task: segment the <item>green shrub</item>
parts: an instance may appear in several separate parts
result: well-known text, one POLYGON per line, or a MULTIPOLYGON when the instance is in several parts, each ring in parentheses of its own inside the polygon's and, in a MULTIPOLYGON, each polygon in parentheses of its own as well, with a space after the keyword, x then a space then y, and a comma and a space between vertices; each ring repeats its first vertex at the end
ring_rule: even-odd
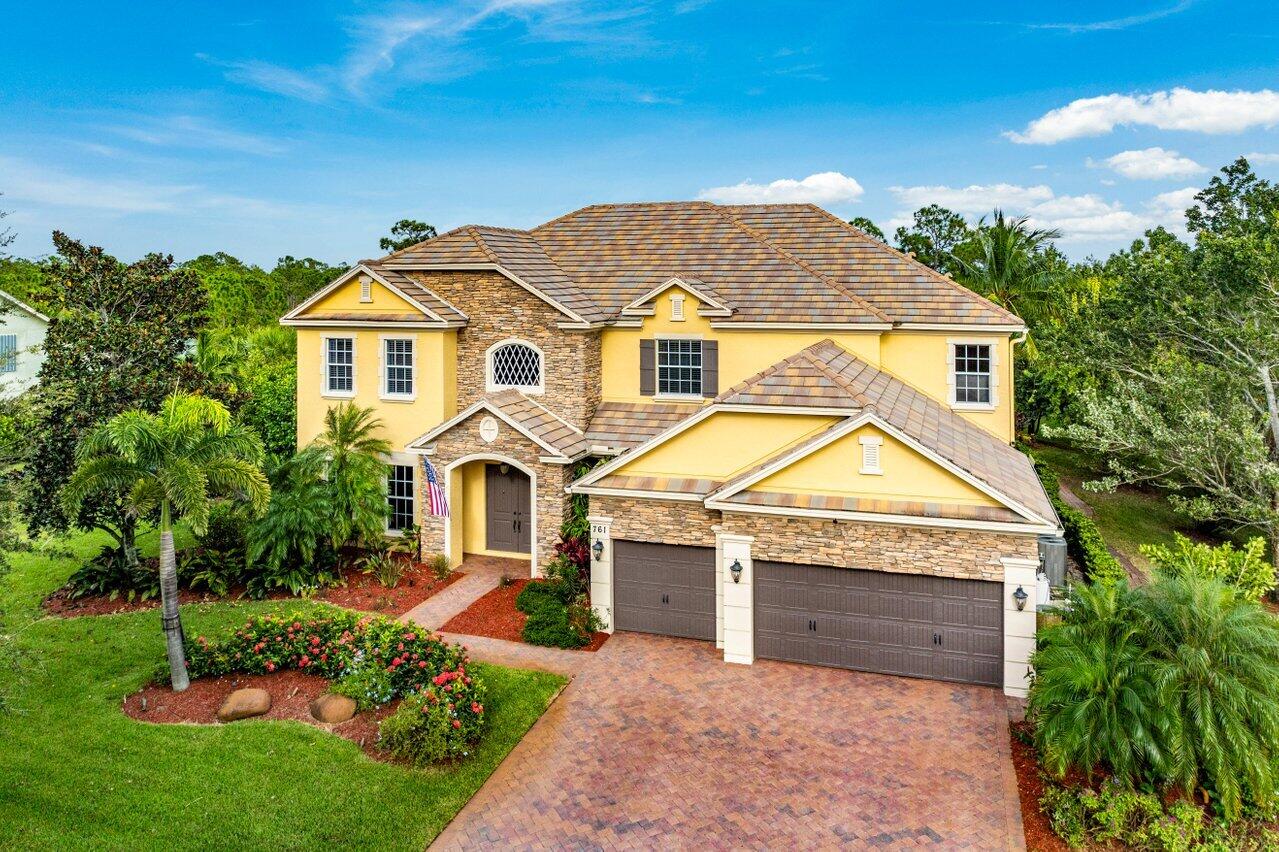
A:
POLYGON ((358 561, 364 573, 373 575, 381 585, 389 589, 397 587, 408 567, 408 562, 393 551, 389 542, 383 540, 366 549, 358 561))
POLYGON ((268 511, 251 526, 249 554, 250 567, 246 574, 246 585, 251 596, 262 597, 276 589, 285 588, 295 595, 314 590, 337 581, 337 556, 329 541, 329 525, 332 509, 325 484, 312 467, 295 458, 278 466, 270 475, 272 491, 268 511))
POLYGON ((564 604, 559 585, 543 580, 532 580, 526 584, 516 597, 515 605, 518 610, 530 615, 545 605, 564 604))
POLYGON ((445 553, 433 553, 426 561, 427 568, 436 579, 446 579, 452 572, 451 560, 445 553))
POLYGON ((1095 582, 1109 583, 1127 579, 1127 574, 1123 567, 1110 552, 1094 522, 1087 515, 1065 503, 1060 497, 1060 484, 1056 473, 1044 463, 1033 459, 1035 468, 1048 496, 1062 523, 1069 553, 1089 579, 1095 582))
POLYGON ((67 584, 72 598, 91 596, 108 596, 112 601, 122 595, 129 601, 145 601, 160 596, 158 568, 154 565, 139 561, 136 551, 119 545, 107 545, 70 577, 67 584))
POLYGON ((420 768, 446 759, 467 757, 471 746, 481 735, 484 722, 484 687, 477 683, 465 700, 469 700, 469 705, 459 708, 459 698, 435 685, 406 696, 395 712, 380 724, 378 739, 379 748, 420 768))
POLYGON ((529 615, 521 635, 528 644, 565 648, 579 648, 589 644, 593 633, 601 628, 600 620, 591 607, 586 594, 580 594, 567 602, 564 597, 566 583, 549 580, 536 580, 528 583, 516 598, 516 608, 529 615))
POLYGON ((1177 532, 1172 546, 1148 544, 1141 547, 1141 551, 1158 570, 1171 575, 1180 576, 1192 573, 1219 580, 1239 590, 1252 600, 1259 600, 1276 586, 1274 570, 1266 558, 1264 538, 1254 537, 1240 550, 1228 542, 1216 547, 1194 542, 1177 532))
POLYGON ((1054 832, 1073 848, 1081 848, 1090 844, 1166 852, 1184 852, 1201 847, 1205 827, 1203 811, 1188 801, 1178 800, 1165 807, 1160 798, 1153 793, 1135 791, 1113 782, 1104 782, 1099 789, 1068 787, 1050 783, 1045 788, 1040 807, 1048 817, 1054 832))

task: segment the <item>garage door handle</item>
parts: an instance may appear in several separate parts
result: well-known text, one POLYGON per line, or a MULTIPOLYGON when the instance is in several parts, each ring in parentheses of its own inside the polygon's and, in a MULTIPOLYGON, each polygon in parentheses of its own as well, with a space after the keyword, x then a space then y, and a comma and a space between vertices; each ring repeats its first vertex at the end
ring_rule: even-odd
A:
POLYGON ((810 631, 815 632, 817 629, 817 624, 815 620, 810 620, 808 626, 810 631))
POLYGON ((669 599, 669 595, 667 594, 663 594, 662 597, 662 601, 660 601, 664 604, 669 604, 670 600, 669 599))
POLYGON ((943 645, 942 634, 938 633, 933 633, 933 644, 940 646, 943 645))

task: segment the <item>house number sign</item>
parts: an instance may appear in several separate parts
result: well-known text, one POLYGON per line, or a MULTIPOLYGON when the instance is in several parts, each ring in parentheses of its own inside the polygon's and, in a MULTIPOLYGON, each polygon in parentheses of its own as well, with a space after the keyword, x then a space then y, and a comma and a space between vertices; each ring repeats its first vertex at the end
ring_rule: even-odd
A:
POLYGON ((495 418, 491 416, 486 416, 481 420, 479 430, 481 438, 487 443, 492 443, 498 437, 498 424, 495 418))

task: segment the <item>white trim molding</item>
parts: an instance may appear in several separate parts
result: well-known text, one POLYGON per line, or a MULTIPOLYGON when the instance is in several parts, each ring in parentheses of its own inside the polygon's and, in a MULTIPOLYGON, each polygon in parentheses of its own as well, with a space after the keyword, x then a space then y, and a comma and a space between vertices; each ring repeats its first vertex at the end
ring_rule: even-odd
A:
POLYGON ((408 444, 406 449, 411 452, 431 455, 434 449, 424 446, 481 410, 487 411, 531 441, 548 452, 549 456, 539 460, 557 463, 568 463, 574 460, 565 456, 555 447, 547 443, 516 421, 487 399, 480 399, 458 414, 433 428, 408 444))
POLYGON ((410 261, 398 262, 393 260, 386 263, 386 268, 399 270, 480 271, 496 271, 571 319, 573 324, 561 327, 578 328, 589 328, 600 324, 593 324, 559 302, 527 282, 504 266, 497 263, 423 263, 410 261))
POLYGON ((859 472, 864 475, 883 475, 882 458, 882 451, 883 439, 878 436, 863 435, 858 438, 861 449, 861 462, 859 472))
POLYGON ((417 334, 380 334, 379 339, 379 375, 378 380, 379 400, 393 402, 412 402, 416 399, 418 380, 420 374, 418 358, 417 334), (411 344, 410 349, 411 364, 409 366, 411 378, 410 382, 412 390, 408 393, 390 393, 387 388, 387 344, 391 341, 406 341, 411 344))
MULTIPOLYGON (((286 314, 278 321, 283 325, 333 325, 338 323, 322 320, 307 320, 303 315, 315 304, 357 276, 364 275, 375 281, 398 297, 428 320, 426 327, 452 327, 457 324, 451 324, 394 285, 367 265, 357 264, 331 283, 318 291, 286 314)), ((366 321, 339 321, 344 325, 350 322, 366 322, 372 325, 389 325, 385 321, 379 323, 375 317, 371 317, 366 321)))
POLYGON ((356 336, 349 334, 333 334, 325 333, 320 335, 321 344, 320 371, 320 394, 322 398, 348 400, 355 397, 358 389, 358 350, 356 336), (329 343, 330 339, 349 340, 351 344, 351 387, 350 391, 340 390, 331 390, 329 386, 329 343))
POLYGON ((539 564, 538 509, 537 473, 535 469, 513 458, 499 454, 482 452, 467 455, 457 459, 447 465, 440 473, 444 480, 445 495, 450 511, 450 516, 442 519, 444 524, 444 553, 452 559, 452 513, 460 507, 463 513, 460 522, 463 526, 466 519, 465 508, 454 499, 456 495, 452 494, 452 473, 456 468, 474 461, 489 461, 508 464, 529 476, 530 482, 530 502, 532 521, 530 536, 530 577, 537 577, 539 564))
POLYGON ((947 386, 947 403, 952 410, 961 411, 994 411, 999 405, 999 367, 998 348, 995 341, 989 338, 946 338, 947 386), (990 400, 986 403, 957 402, 955 350, 960 345, 974 345, 987 347, 989 351, 990 371, 990 400))
POLYGON ((611 538, 611 525, 613 521, 612 517, 597 515, 588 515, 586 519, 590 527, 588 544, 590 564, 590 601, 593 609, 602 622, 604 632, 613 633, 614 585, 613 544, 611 538), (603 545, 599 558, 595 557, 593 550, 596 541, 603 545))
POLYGON ((707 291, 682 278, 677 276, 671 278, 635 299, 623 308, 620 313, 622 317, 637 317, 652 316, 655 312, 653 306, 646 304, 672 287, 681 289, 696 299, 699 304, 698 315, 710 317, 731 317, 732 311, 725 304, 711 296, 707 291))

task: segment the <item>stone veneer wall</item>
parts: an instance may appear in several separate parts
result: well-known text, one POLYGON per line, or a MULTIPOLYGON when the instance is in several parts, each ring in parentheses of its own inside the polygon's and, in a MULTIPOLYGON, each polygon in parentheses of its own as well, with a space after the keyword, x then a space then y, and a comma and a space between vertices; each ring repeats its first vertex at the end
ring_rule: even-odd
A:
POLYGON ((711 511, 696 503, 605 497, 591 497, 591 514, 613 517, 612 538, 706 546, 715 546, 714 525, 719 524, 722 532, 755 537, 750 550, 753 559, 983 580, 1002 581, 1005 575, 1000 557, 1038 558, 1036 537, 975 531, 852 522, 711 511))
MULTIPOLYGON (((565 488, 569 481, 569 466, 544 463, 537 460, 545 451, 499 418, 498 437, 491 444, 480 437, 479 423, 489 413, 481 411, 459 423, 436 440, 431 461, 442 477, 447 467, 460 458, 475 454, 506 457, 518 461, 536 473, 536 492, 533 496, 537 521, 536 540, 533 544, 539 571, 549 558, 558 539, 560 528, 571 508, 565 488)), ((422 549, 425 554, 443 552, 446 525, 450 519, 429 516, 423 511, 421 522, 422 549)), ((452 512, 462 512, 461 495, 450 493, 452 512)))
POLYGON ((486 393, 486 352, 495 342, 516 337, 541 347, 545 357, 543 368, 545 393, 530 396, 570 423, 584 431, 600 402, 602 361, 599 331, 560 330, 558 323, 569 318, 496 271, 421 271, 407 274, 467 314, 469 321, 457 334, 457 402, 460 411, 486 393))

